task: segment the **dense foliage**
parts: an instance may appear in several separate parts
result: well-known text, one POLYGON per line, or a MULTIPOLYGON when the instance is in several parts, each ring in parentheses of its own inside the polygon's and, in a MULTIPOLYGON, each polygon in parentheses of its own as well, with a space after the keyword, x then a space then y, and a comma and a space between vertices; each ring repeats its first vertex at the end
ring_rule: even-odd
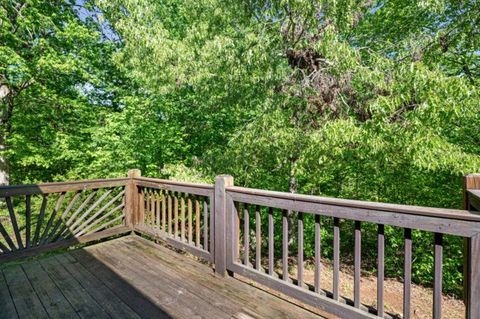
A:
MULTIPOLYGON (((317 0, 265 0, 234 1, 204 0, 115 0, 77 1, 5 0, 0 3, 0 102, 2 109, 2 159, 13 183, 124 175, 127 169, 137 166, 146 175, 209 181, 218 173, 232 173, 237 185, 338 197, 443 207, 461 207, 461 175, 480 170, 480 2, 473 0, 317 0)), ((462 265, 461 254, 462 240, 447 238, 444 281, 447 291, 459 291, 462 265)), ((414 280, 427 283, 431 278, 432 256, 430 235, 415 233, 414 280)), ((401 276, 402 232, 387 228, 387 274, 401 276)), ((352 224, 344 223, 342 238, 342 252, 348 258, 352 241, 352 224)), ((371 267, 375 262, 375 238, 367 238, 363 244, 371 267)), ((364 225, 365 232, 372 233, 374 225, 364 225)), ((325 230, 324 239, 332 235, 325 230)), ((307 257, 313 253, 307 246, 307 257)))

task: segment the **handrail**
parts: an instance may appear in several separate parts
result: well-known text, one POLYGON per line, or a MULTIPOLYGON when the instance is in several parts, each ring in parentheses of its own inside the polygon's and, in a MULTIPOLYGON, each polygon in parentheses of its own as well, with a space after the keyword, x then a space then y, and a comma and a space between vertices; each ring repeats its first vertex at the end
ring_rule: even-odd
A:
POLYGON ((63 182, 57 182, 37 184, 4 186, 0 186, 0 198, 3 197, 27 195, 42 194, 54 193, 61 192, 78 190, 82 190, 99 188, 112 187, 125 186, 129 179, 127 178, 112 178, 110 179, 101 179, 83 180, 63 182))
MULTIPOLYGON (((439 208, 419 206, 395 204, 376 202, 355 200, 316 196, 265 190, 232 186, 225 189, 232 192, 265 197, 314 203, 331 205, 345 207, 365 209, 395 213, 409 214, 423 216, 446 218, 457 220, 480 221, 480 215, 474 214, 468 210, 452 209, 439 208)), ((480 195, 480 191, 476 191, 480 195)))

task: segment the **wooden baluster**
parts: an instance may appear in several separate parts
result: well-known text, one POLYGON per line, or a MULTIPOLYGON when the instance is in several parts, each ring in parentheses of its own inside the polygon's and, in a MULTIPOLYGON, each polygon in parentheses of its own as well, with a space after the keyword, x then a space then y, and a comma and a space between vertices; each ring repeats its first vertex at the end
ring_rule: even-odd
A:
POLYGON ((304 279, 303 278, 303 263, 304 257, 303 250, 304 250, 303 246, 303 241, 304 237, 303 232, 303 214, 302 212, 298 212, 298 225, 297 252, 298 258, 297 256, 298 261, 297 270, 297 285, 302 288, 304 279))
POLYGON ((181 199, 180 205, 181 215, 181 241, 185 241, 185 200, 184 195, 186 194, 182 194, 181 199))
POLYGON ((354 247, 354 305, 356 308, 360 308, 361 301, 360 290, 361 265, 361 221, 355 221, 355 225, 354 240, 355 240, 354 247))
POLYGON ((200 247, 200 232, 201 224, 200 209, 200 205, 199 200, 197 195, 195 198, 195 242, 197 247, 200 247))
POLYGON ((314 248, 315 262, 314 285, 314 290, 317 294, 318 293, 320 292, 321 258, 321 224, 320 215, 315 215, 315 239, 314 248))
POLYGON ((144 224, 148 225, 146 226, 151 226, 150 215, 151 217, 150 210, 150 191, 151 190, 147 189, 145 191, 145 200, 146 210, 144 216, 144 224))
POLYGON ((172 235, 172 192, 169 191, 167 197, 168 195, 168 200, 167 198, 168 204, 168 216, 167 220, 168 224, 168 234, 171 235, 172 235))
POLYGON ((179 193, 174 193, 174 237, 177 238, 178 236, 178 222, 179 224, 178 217, 178 197, 179 193))
POLYGON ((166 190, 162 191, 162 201, 161 199, 162 205, 162 229, 165 234, 167 233, 166 217, 167 213, 166 214, 167 209, 166 196, 166 190))
POLYGON ((30 248, 31 234, 31 195, 26 195, 26 247, 27 249, 30 248))
POLYGON ((234 229, 235 233, 234 235, 235 245, 234 260, 237 261, 240 259, 240 215, 241 213, 240 204, 237 202, 234 203, 235 208, 234 223, 234 229))
POLYGON ((159 190, 157 190, 156 195, 156 225, 160 230, 161 220, 160 214, 161 208, 161 191, 159 190))
POLYGON ((32 244, 32 246, 37 246, 43 221, 45 214, 47 202, 47 195, 43 195, 43 197, 40 212, 37 222, 36 228, 33 241, 32 244))
POLYGON ((24 249, 23 244, 21 236, 17 222, 16 217, 11 199, 11 197, 7 197, 5 198, 9 213, 10 219, 16 240, 18 249, 24 249))
POLYGON ((150 197, 151 205, 150 203, 151 215, 150 213, 151 228, 154 228, 155 224, 155 191, 153 188, 151 191, 150 197))
POLYGON ((333 265, 333 297, 335 300, 339 300, 339 276, 340 262, 339 258, 340 254, 340 230, 339 226, 340 222, 339 218, 334 218, 334 222, 333 245, 334 253, 333 258, 334 256, 333 265))
POLYGON ((203 249, 208 251, 209 244, 208 239, 208 229, 209 231, 208 222, 208 203, 206 197, 202 197, 203 209, 203 223, 204 227, 203 232, 203 249))
POLYGON ((403 318, 407 319, 410 318, 411 294, 411 284, 412 252, 412 248, 411 229, 405 228, 404 233, 404 288, 403 297, 404 301, 403 310, 403 318))
POLYGON ((262 269, 261 268, 261 240, 261 223, 260 208, 257 204, 256 209, 256 213, 255 217, 256 221, 256 249, 255 268, 258 270, 262 269))
POLYGON ((190 195, 186 195, 188 196, 187 200, 188 218, 188 243, 191 244, 192 244, 193 238, 193 227, 192 222, 193 217, 192 208, 192 200, 190 195))
POLYGON ((248 204, 244 204, 244 265, 249 266, 249 255, 250 243, 250 239, 249 220, 250 222, 249 213, 249 208, 248 204))
POLYGON ((380 318, 384 316, 384 225, 379 223, 378 228, 378 236, 377 240, 378 244, 377 269, 377 314, 380 318))
POLYGON ((434 236, 434 284, 433 288, 434 292, 433 299, 433 319, 441 319, 441 310, 442 290, 442 286, 443 264, 442 266, 443 258, 443 235, 440 233, 435 233, 434 236))
POLYGON ((282 258, 283 276, 283 280, 285 281, 289 281, 288 266, 288 215, 287 210, 283 210, 282 223, 283 236, 282 241, 282 258))
POLYGON ((268 273, 269 275, 273 275, 274 271, 274 223, 273 212, 273 208, 270 207, 268 213, 268 266, 268 273))

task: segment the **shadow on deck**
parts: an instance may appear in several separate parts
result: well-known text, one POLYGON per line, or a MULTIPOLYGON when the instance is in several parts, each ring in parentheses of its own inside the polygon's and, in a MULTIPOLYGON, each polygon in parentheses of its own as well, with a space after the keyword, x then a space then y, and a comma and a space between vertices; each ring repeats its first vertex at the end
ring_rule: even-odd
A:
POLYGON ((190 258, 137 236, 131 235, 65 253, 7 265, 0 271, 0 318, 7 318, 235 318, 239 319, 258 318, 321 318, 316 315, 288 302, 231 277, 223 278, 216 277, 209 266, 204 265, 190 258))

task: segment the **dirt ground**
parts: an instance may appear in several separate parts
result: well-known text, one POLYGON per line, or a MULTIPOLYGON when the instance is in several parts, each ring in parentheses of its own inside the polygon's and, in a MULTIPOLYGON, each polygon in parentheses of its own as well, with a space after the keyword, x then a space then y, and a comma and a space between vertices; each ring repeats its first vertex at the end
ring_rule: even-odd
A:
MULTIPOLYGON (((385 279, 384 286, 384 312, 394 318, 403 318, 403 282, 392 279, 385 279)), ((412 283, 411 302, 411 318, 420 319, 432 318, 433 296, 433 292, 431 288, 427 288, 412 283)), ((364 306, 376 308, 377 286, 376 277, 371 275, 368 276, 362 275, 361 282, 361 302, 364 306)), ((464 318, 465 308, 463 301, 444 294, 442 302, 442 317, 451 319, 464 318)), ((344 298, 353 300, 354 277, 352 269, 346 268, 342 268, 340 272, 340 295, 344 298)), ((333 276, 333 272, 332 265, 328 262, 322 260, 321 275, 321 289, 328 292, 332 291, 333 284, 332 280, 333 276)), ((305 283, 313 286, 314 278, 314 270, 313 265, 306 264, 304 268, 304 279, 305 283)), ((296 276, 297 270, 293 268, 289 271, 293 280, 296 276)), ((282 295, 262 286, 261 288, 267 290, 276 295, 282 295)), ((283 296, 282 297, 295 303, 299 303, 290 298, 283 296)), ((332 317, 324 313, 318 313, 328 318, 332 317)), ((315 312, 319 312, 311 307, 305 306, 315 312)), ((252 281, 244 279, 246 281, 256 286, 252 281)), ((276 269, 280 273, 282 269, 276 269)))

